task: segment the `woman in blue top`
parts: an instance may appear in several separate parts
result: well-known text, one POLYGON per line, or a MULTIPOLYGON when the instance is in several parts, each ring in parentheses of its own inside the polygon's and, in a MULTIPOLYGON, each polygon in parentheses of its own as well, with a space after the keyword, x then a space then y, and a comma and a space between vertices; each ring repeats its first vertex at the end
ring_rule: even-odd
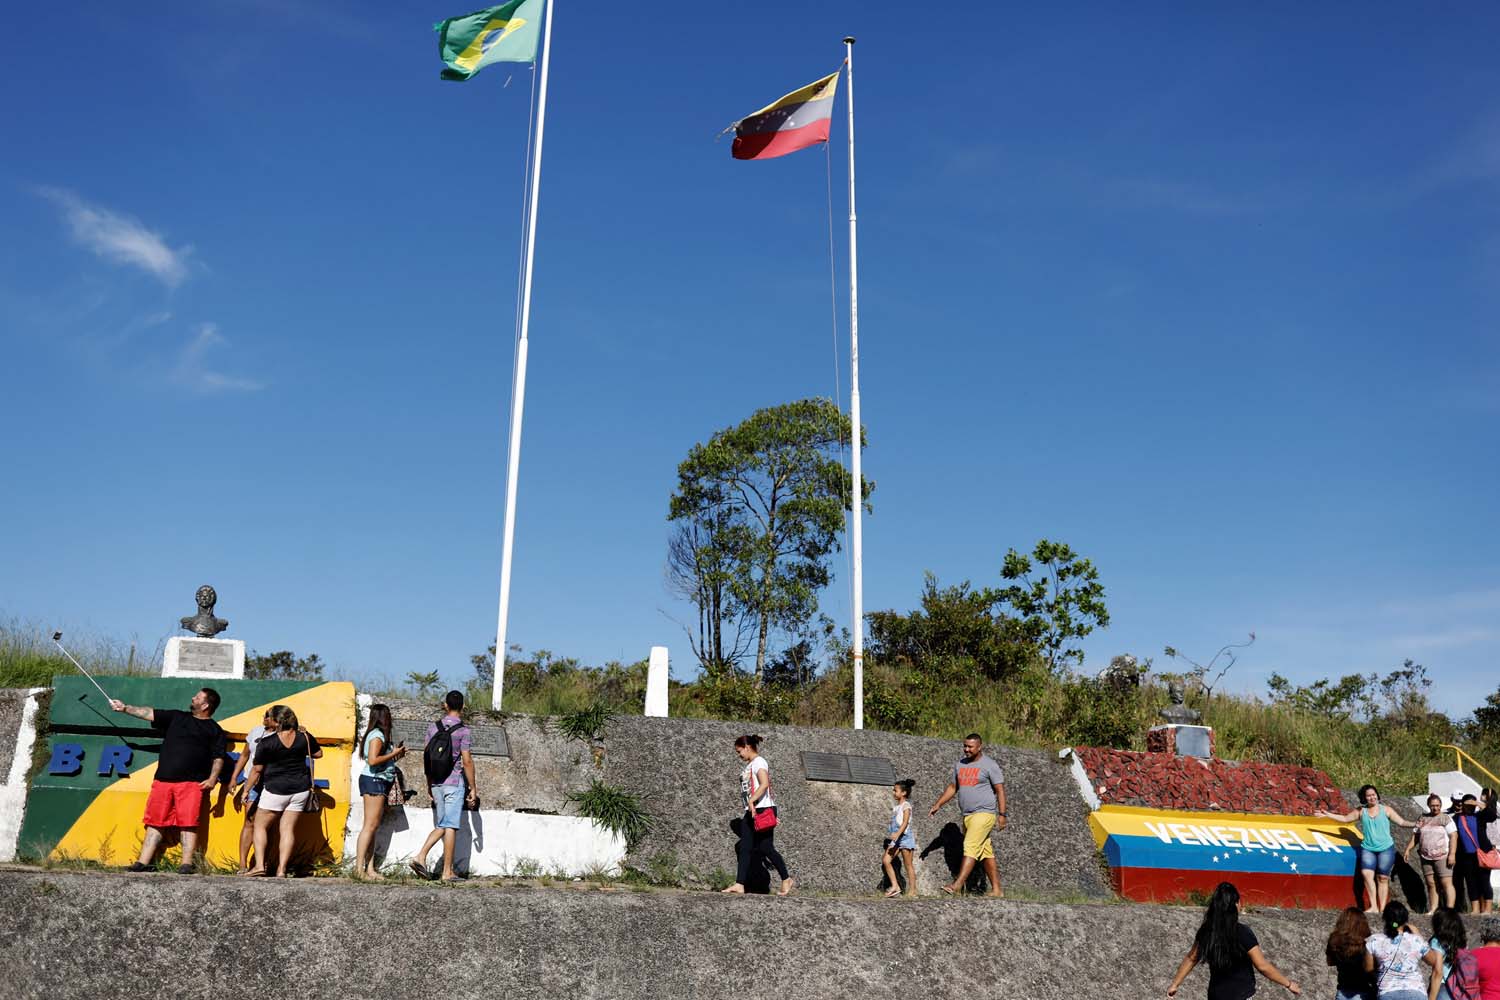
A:
POLYGON ((1367 784, 1360 789, 1358 795, 1363 807, 1350 813, 1340 814, 1320 810, 1315 815, 1345 823, 1360 822, 1362 840, 1359 855, 1359 869, 1363 878, 1366 913, 1380 914, 1389 900, 1389 878, 1395 862, 1396 852, 1390 824, 1413 829, 1415 824, 1408 821, 1384 805, 1375 786, 1367 784))
POLYGON ((372 848, 374 837, 382 821, 387 795, 396 776, 396 761, 404 757, 406 750, 404 743, 388 749, 393 728, 392 715, 385 704, 371 705, 365 736, 360 744, 365 763, 359 778, 359 789, 363 802, 363 826, 358 837, 356 860, 352 873, 355 878, 381 878, 374 860, 372 848))

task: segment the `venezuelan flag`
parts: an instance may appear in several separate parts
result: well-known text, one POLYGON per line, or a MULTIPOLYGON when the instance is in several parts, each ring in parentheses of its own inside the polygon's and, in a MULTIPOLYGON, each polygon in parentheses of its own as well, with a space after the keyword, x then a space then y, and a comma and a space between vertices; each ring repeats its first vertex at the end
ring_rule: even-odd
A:
POLYGON ((440 55, 447 67, 440 73, 443 79, 465 81, 493 62, 532 62, 535 58, 540 31, 543 0, 509 0, 509 2, 457 17, 447 19, 434 26, 440 35, 440 55))
POLYGON ((1124 897, 1142 901, 1172 901, 1211 891, 1221 881, 1234 882, 1248 902, 1284 907, 1341 908, 1355 901, 1358 836, 1354 826, 1307 817, 1217 812, 1184 812, 1107 804, 1091 814, 1089 821, 1096 844, 1106 856, 1115 890, 1124 897))
POLYGON ((775 158, 828 140, 834 100, 839 74, 836 72, 785 96, 734 124, 735 137, 732 148, 732 157, 745 160, 775 158))

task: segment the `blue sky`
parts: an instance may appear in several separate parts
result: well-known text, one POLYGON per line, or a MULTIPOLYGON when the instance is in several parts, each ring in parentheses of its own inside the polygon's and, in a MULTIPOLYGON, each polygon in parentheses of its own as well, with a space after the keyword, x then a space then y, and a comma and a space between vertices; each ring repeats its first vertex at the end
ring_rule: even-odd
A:
MULTIPOLYGON (((1258 692, 1273 669, 1299 680, 1426 663, 1439 705, 1461 713, 1497 684, 1492 652, 1500 641, 1497 438, 1500 427, 1500 71, 1492 58, 1500 11, 1473 6, 1438 17, 1408 5, 1092 6, 825 4, 773 19, 722 4, 586 5, 558 6, 540 218, 511 638, 597 663, 669 644, 679 674, 691 661, 662 577, 667 499, 687 448, 762 406, 847 388, 843 94, 831 158, 840 324, 831 330, 827 158, 821 148, 765 163, 732 162, 720 128, 839 65, 842 35, 857 34, 862 390, 875 514, 865 522, 866 607, 911 608, 927 569, 944 581, 994 582, 1005 549, 1064 539, 1099 565, 1115 622, 1086 643, 1090 668, 1172 644, 1200 658, 1253 630, 1259 637, 1228 683, 1258 692)), ((210 581, 235 634, 255 649, 316 652, 349 675, 388 678, 435 668, 457 681, 494 634, 529 68, 493 67, 468 84, 441 83, 432 23, 462 7, 257 0, 216 4, 73 4, 66 22, 14 24, 0 36, 0 305, 6 490, 0 491, 0 612, 13 619, 156 644, 210 581)), ((823 610, 848 617, 844 555, 823 610)))

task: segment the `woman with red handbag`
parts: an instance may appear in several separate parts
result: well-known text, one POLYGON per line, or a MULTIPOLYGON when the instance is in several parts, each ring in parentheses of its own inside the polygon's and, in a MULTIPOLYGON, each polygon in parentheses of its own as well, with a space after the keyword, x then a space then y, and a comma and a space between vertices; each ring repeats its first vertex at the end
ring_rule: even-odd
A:
POLYGON ((768 763, 757 753, 761 738, 757 735, 743 735, 735 740, 735 752, 745 763, 741 778, 741 795, 745 810, 742 821, 737 881, 721 892, 732 894, 744 894, 746 883, 755 864, 769 862, 783 880, 778 895, 785 896, 791 893, 795 885, 784 860, 774 846, 774 831, 778 821, 777 809, 772 795, 768 763))
POLYGON ((1463 886, 1468 899, 1471 913, 1489 913, 1493 896, 1492 871, 1500 862, 1500 855, 1487 835, 1486 826, 1496 818, 1496 805, 1493 794, 1488 795, 1485 809, 1481 812, 1475 795, 1468 794, 1463 797, 1460 810, 1454 817, 1458 835, 1454 880, 1463 886))

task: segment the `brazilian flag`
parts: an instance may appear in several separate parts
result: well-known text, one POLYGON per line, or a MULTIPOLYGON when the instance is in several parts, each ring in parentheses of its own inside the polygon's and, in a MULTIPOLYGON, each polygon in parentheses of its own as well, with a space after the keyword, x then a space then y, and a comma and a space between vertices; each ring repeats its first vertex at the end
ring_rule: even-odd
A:
POLYGON ((535 58, 540 31, 543 0, 510 0, 505 3, 468 14, 447 19, 434 26, 440 35, 440 55, 447 67, 441 74, 442 79, 461 81, 467 80, 487 65, 497 62, 533 62, 535 58))

